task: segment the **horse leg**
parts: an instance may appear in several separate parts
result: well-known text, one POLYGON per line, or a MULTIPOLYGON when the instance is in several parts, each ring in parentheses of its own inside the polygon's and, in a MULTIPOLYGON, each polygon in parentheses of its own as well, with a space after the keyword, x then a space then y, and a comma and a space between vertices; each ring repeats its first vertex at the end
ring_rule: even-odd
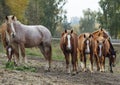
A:
POLYGON ((42 44, 44 43, 40 44, 39 49, 40 47, 40 50, 45 58, 47 62, 45 70, 50 71, 51 65, 51 59, 52 53, 52 49, 50 43, 49 45, 47 44, 42 44))
POLYGON ((84 63, 84 67, 83 71, 86 72, 86 54, 83 55, 84 63))
POLYGON ((101 72, 104 72, 105 70, 105 57, 103 55, 101 58, 101 72))
POLYGON ((16 66, 20 65, 19 64, 19 54, 16 52, 15 51, 13 55, 15 67, 16 66))
POLYGON ((69 61, 70 63, 70 58, 69 53, 66 53, 64 52, 66 63, 66 70, 69 75, 71 71, 70 70, 69 61))
POLYGON ((110 72, 113 73, 112 66, 112 60, 110 55, 109 60, 110 72))
POLYGON ((90 60, 91 66, 90 67, 90 71, 93 72, 93 57, 91 53, 90 55, 90 60))
POLYGON ((82 71, 84 67, 84 60, 83 53, 80 52, 80 57, 81 65, 82 71))
POLYGON ((100 64, 99 59, 95 53, 94 56, 97 67, 97 71, 101 70, 100 69, 100 64))
POLYGON ((18 44, 19 53, 19 57, 23 58, 22 61, 23 63, 27 64, 27 59, 25 55, 25 48, 24 44, 20 44, 19 46, 18 44))
POLYGON ((77 57, 76 53, 72 52, 74 53, 71 53, 72 61, 73 71, 73 75, 77 73, 77 66, 76 61, 77 63, 77 57))

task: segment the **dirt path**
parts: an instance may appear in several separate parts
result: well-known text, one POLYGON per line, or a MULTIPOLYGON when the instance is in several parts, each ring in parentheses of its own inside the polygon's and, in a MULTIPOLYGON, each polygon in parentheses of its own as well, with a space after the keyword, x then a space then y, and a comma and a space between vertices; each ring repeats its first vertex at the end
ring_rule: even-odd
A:
POLYGON ((44 59, 39 58, 35 57, 29 57, 28 60, 29 65, 33 66, 37 68, 37 72, 27 72, 12 70, 7 70, 4 68, 3 68, 5 65, 5 60, 6 58, 0 56, 0 85, 120 85, 120 73, 116 72, 119 70, 120 71, 120 66, 117 66, 114 68, 114 72, 113 74, 108 71, 107 71, 104 73, 97 72, 95 71, 94 73, 86 72, 80 72, 76 75, 74 76, 66 74, 65 69, 65 63, 63 62, 57 61, 53 61, 52 66, 52 68, 50 72, 45 72, 44 69, 45 63, 44 59), (119 69, 117 68, 119 67, 119 69))

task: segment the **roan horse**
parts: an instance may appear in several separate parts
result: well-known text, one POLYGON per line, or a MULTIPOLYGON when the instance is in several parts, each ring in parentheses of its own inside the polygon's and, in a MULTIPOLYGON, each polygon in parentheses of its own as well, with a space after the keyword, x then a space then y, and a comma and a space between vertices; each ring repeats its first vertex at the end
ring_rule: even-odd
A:
POLYGON ((25 25, 18 21, 15 16, 6 16, 6 22, 8 27, 7 32, 8 33, 10 37, 10 41, 9 41, 14 49, 17 50, 18 50, 19 54, 21 51, 21 54, 23 58, 24 62, 26 62, 25 59, 25 48, 38 47, 41 51, 45 58, 47 62, 46 65, 46 70, 50 70, 51 64, 52 49, 51 44, 52 37, 50 31, 45 27, 41 25, 25 25))
POLYGON ((78 64, 77 55, 77 47, 78 43, 77 34, 72 31, 74 30, 65 30, 65 32, 63 32, 60 40, 60 44, 61 50, 62 50, 66 60, 66 67, 67 73, 70 73, 70 65, 69 67, 70 63, 70 53, 71 55, 71 60, 73 68, 72 72, 73 70, 73 74, 76 74, 77 70, 77 62, 78 64))
POLYGON ((81 66, 83 71, 86 71, 86 61, 87 59, 86 54, 89 54, 90 55, 89 60, 90 58, 91 68, 90 66, 90 71, 93 72, 93 57, 92 44, 92 35, 89 33, 82 33, 84 34, 80 34, 78 38, 78 48, 80 55, 81 66))
MULTIPOLYGON (((104 38, 105 39, 107 39, 108 43, 106 43, 110 45, 109 52, 109 53, 104 56, 109 58, 110 73, 111 72, 113 72, 112 67, 113 66, 115 66, 116 55, 116 51, 114 49, 112 44, 110 40, 110 37, 107 32, 103 29, 100 29, 92 33, 94 40, 95 40, 100 36, 104 38)), ((97 69, 99 70, 99 67, 97 62, 97 69)), ((96 57, 96 52, 94 50, 95 55, 96 57)), ((97 61, 97 59, 95 60, 97 61)), ((95 48, 95 45, 94 46, 95 48)), ((107 49, 108 49, 108 48, 107 47, 107 49)))

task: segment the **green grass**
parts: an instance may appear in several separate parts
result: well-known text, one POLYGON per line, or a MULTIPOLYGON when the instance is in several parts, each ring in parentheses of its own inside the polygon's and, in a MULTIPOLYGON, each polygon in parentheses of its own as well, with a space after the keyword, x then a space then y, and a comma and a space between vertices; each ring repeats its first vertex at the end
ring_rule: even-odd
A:
POLYGON ((33 72, 37 72, 37 68, 36 67, 28 66, 23 66, 23 65, 16 67, 14 64, 14 62, 8 62, 5 64, 5 68, 11 70, 26 71, 33 72))

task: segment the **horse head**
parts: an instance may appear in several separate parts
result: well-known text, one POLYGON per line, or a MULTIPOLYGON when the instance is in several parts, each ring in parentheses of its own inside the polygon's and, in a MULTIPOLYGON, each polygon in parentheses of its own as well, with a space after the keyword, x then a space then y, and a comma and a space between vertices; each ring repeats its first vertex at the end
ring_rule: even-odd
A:
POLYGON ((67 50, 71 50, 72 48, 72 36, 73 30, 65 30, 64 34, 63 38, 64 36, 64 43, 67 49, 67 50))
POLYGON ((18 20, 17 19, 14 15, 9 15, 11 16, 6 16, 6 21, 7 27, 7 31, 10 36, 12 36, 12 38, 14 38, 16 34, 14 26, 14 21, 18 20))
POLYGON ((100 36, 99 38, 98 36, 97 43, 97 49, 98 55, 100 58, 103 54, 104 49, 103 51, 104 47, 105 39, 104 38, 100 36))
POLYGON ((86 54, 90 53, 91 43, 92 34, 86 33, 84 35, 84 40, 85 38, 84 43, 84 47, 85 53, 88 53, 86 54))

